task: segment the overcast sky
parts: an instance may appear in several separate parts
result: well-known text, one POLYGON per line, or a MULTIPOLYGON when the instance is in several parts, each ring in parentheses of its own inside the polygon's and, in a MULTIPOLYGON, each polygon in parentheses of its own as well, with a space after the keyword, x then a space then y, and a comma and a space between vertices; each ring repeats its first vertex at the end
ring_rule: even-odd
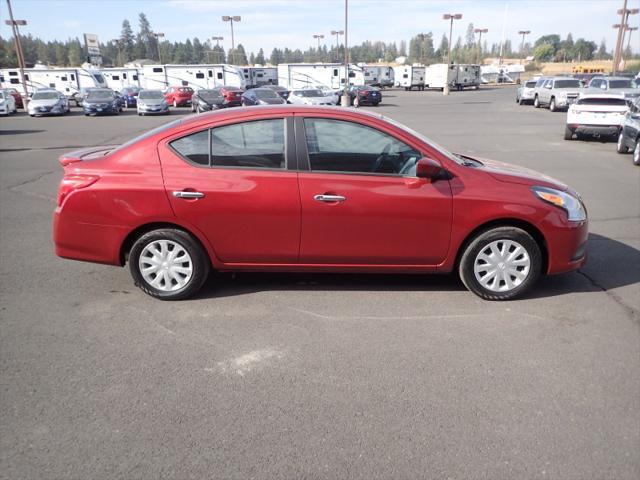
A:
MULTIPOLYGON (((305 48, 316 43, 312 34, 324 34, 326 43, 335 42, 329 31, 344 28, 344 0, 12 0, 15 19, 26 19, 28 24, 22 31, 46 40, 79 37, 84 33, 95 33, 103 41, 119 37, 123 18, 130 21, 135 32, 138 27, 138 12, 145 12, 155 32, 164 32, 167 40, 183 40, 197 36, 200 40, 223 35, 225 48, 230 48, 230 24, 221 22, 220 15, 242 15, 242 21, 234 25, 236 43, 242 43, 247 51, 257 51, 261 46, 268 55, 273 47, 305 48)), ((463 19, 454 23, 454 39, 465 34, 468 23, 490 29, 484 37, 489 44, 500 41, 505 23, 505 37, 512 40, 514 48, 519 48, 518 30, 531 30, 531 41, 544 34, 559 33, 562 37, 571 32, 575 41, 580 36, 598 43, 604 38, 610 51, 614 46, 616 32, 611 25, 620 21, 615 11, 623 6, 621 0, 349 0, 349 45, 358 44, 365 40, 399 41, 408 40, 417 33, 433 31, 436 48, 443 33, 448 33, 448 23, 441 19, 443 13, 463 13, 463 19)), ((0 35, 5 38, 11 37, 10 28, 3 23, 7 13, 4 0, 0 9, 1 22, 0 35)), ((635 52, 640 51, 640 36, 636 30, 631 43, 635 52)), ((640 7, 640 0, 629 0, 629 7, 640 7)), ((637 27, 640 15, 634 15, 630 24, 637 27)))

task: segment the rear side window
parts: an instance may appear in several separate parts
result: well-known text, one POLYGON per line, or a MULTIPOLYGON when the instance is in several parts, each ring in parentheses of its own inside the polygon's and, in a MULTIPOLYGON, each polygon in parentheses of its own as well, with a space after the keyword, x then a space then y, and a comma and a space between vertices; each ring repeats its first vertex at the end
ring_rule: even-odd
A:
POLYGON ((171 142, 170 146, 183 157, 196 164, 201 165, 208 166, 210 162, 209 159, 209 130, 204 130, 178 139, 171 142))
POLYGON ((285 168, 285 152, 284 119, 273 119, 248 122, 214 128, 211 131, 211 160, 213 166, 281 169, 285 168))

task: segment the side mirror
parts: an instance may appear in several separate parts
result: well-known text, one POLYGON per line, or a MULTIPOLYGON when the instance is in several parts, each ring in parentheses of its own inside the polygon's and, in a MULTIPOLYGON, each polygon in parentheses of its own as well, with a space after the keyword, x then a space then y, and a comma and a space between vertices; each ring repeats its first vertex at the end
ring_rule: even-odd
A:
POLYGON ((603 85, 602 83, 600 87, 602 90, 606 90, 607 89, 607 85, 603 83, 603 85))
POLYGON ((553 87, 551 85, 545 85, 545 87, 543 88, 550 89, 553 87))
POLYGON ((416 168, 416 177, 421 178, 426 178, 435 181, 446 177, 446 172, 439 163, 432 159, 427 157, 424 157, 417 161, 416 168))

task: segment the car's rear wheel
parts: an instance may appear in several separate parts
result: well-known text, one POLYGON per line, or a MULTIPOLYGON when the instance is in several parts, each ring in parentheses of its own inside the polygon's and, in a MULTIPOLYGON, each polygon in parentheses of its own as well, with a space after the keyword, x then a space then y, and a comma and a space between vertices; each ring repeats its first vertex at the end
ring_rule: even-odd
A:
POLYGON ((136 285, 143 291, 153 297, 164 300, 179 300, 187 298, 193 295, 202 287, 208 276, 210 268, 209 260, 206 253, 197 241, 190 235, 183 231, 175 229, 160 229, 146 233, 136 240, 131 249, 129 260, 130 271, 136 285))
POLYGON ((573 130, 566 125, 565 126, 564 140, 572 140, 573 138, 574 133, 573 130))
POLYGON ((540 108, 540 104, 538 96, 536 95, 534 99, 534 107, 536 108, 540 108))
POLYGON ((621 129, 618 134, 617 143, 617 147, 616 149, 617 153, 623 154, 628 153, 629 149, 625 144, 624 141, 624 137, 623 130, 621 129))
POLYGON ((637 139, 636 140, 635 145, 633 153, 633 161, 634 165, 639 166, 640 166, 640 138, 639 138, 637 139))
POLYGON ((480 297, 487 300, 510 300, 522 295, 534 285, 540 274, 542 261, 540 248, 534 239, 524 230, 514 227, 499 227, 481 233, 470 242, 463 253, 459 267, 459 273, 463 282, 468 289, 480 297))

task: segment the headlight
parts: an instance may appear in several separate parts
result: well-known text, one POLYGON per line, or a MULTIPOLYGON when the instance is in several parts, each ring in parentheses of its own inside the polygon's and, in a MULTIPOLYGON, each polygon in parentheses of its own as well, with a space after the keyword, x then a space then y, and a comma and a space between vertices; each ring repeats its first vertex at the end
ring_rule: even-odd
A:
POLYGON ((535 195, 542 200, 566 211, 569 221, 581 221, 586 220, 587 216, 586 211, 581 201, 574 196, 566 192, 546 187, 535 186, 531 188, 535 195))
POLYGON ((138 101, 137 103, 138 107, 142 107, 142 108, 146 107, 145 103, 141 101, 138 101))

